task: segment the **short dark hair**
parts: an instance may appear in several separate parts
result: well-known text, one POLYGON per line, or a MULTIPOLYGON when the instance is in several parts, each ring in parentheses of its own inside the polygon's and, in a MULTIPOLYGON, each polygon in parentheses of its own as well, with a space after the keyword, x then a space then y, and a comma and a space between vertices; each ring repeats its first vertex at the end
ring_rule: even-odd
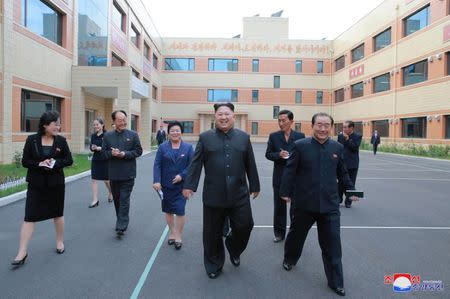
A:
POLYGON ((226 103, 218 103, 214 104, 214 111, 217 112, 217 111, 220 107, 225 106, 227 107, 234 112, 234 105, 232 103, 228 102, 226 103))
POLYGON ((45 129, 44 125, 48 125, 53 122, 57 122, 60 117, 59 113, 56 111, 47 111, 43 113, 40 118, 38 128, 38 132, 36 132, 40 135, 45 135, 45 129))
POLYGON ((287 115, 287 116, 289 120, 293 120, 294 116, 294 114, 289 110, 283 110, 279 111, 278 115, 287 115))
POLYGON ((113 121, 115 121, 116 117, 116 114, 119 112, 123 113, 125 116, 126 117, 127 117, 127 113, 123 110, 116 110, 112 112, 111 116, 113 121))
POLYGON ((314 114, 312 118, 312 125, 314 125, 316 121, 316 118, 319 117, 326 117, 330 118, 331 122, 331 126, 332 125, 334 124, 334 119, 328 114, 324 112, 319 112, 315 114, 314 114))
POLYGON ((348 127, 354 128, 354 122, 350 120, 348 120, 344 122, 348 125, 348 127))
POLYGON ((170 123, 169 121, 168 128, 167 132, 169 133, 171 128, 175 126, 179 126, 181 130, 181 133, 184 133, 184 128, 182 124, 178 121, 171 121, 170 123))

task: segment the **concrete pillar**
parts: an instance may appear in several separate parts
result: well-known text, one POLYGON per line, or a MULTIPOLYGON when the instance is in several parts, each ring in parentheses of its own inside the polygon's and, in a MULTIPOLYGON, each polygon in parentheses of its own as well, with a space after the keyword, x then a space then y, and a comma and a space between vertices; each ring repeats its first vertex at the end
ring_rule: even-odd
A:
POLYGON ((140 101, 141 105, 140 110, 141 111, 140 118, 140 136, 141 144, 144 150, 150 150, 151 148, 151 125, 152 117, 151 119, 150 99, 141 99, 140 101))
POLYGON ((77 153, 84 151, 84 141, 85 119, 85 94, 82 88, 78 86, 73 85, 72 93, 71 118, 71 134, 70 147, 72 152, 77 153))
POLYGON ((132 128, 131 127, 131 122, 130 120, 131 116, 131 112, 130 108, 132 99, 131 90, 130 86, 126 86, 122 87, 122 86, 118 88, 118 97, 115 99, 114 103, 113 110, 122 110, 126 111, 128 118, 127 116, 128 122, 128 129, 132 128))
POLYGON ((204 125, 205 120, 205 116, 204 114, 200 114, 199 129, 200 132, 198 133, 203 133, 201 132, 205 131, 205 123, 204 125))

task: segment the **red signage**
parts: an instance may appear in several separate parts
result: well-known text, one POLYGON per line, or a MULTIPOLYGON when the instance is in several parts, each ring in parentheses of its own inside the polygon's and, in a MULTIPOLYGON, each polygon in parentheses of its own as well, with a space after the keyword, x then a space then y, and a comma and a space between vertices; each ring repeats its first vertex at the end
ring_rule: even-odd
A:
POLYGON ((352 79, 359 76, 364 74, 364 65, 359 65, 361 66, 358 66, 349 70, 349 78, 352 79))
POLYGON ((450 41, 450 25, 448 25, 443 28, 443 41, 445 42, 450 41))

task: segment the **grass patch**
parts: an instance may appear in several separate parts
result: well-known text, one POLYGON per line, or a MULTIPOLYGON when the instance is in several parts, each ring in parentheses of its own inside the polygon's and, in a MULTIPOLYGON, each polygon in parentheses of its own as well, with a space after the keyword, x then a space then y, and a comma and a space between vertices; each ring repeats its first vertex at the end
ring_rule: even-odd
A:
MULTIPOLYGON (((73 154, 73 165, 69 167, 64 168, 64 172, 66 177, 81 173, 90 169, 91 167, 91 162, 88 158, 88 154, 73 154)), ((21 166, 17 167, 15 163, 11 164, 6 164, 0 165, 0 184, 5 181, 9 178, 21 178, 26 176, 27 169, 21 166)), ((4 190, 0 191, 0 197, 2 197, 21 191, 25 190, 27 187, 26 183, 18 186, 4 190)))
MULTIPOLYGON (((404 144, 383 144, 378 147, 378 151, 381 152, 394 153, 408 155, 423 157, 429 157, 443 159, 450 159, 450 146, 446 145, 423 145, 412 143, 406 143, 404 144)), ((366 150, 372 151, 373 149, 372 145, 366 141, 362 141, 360 148, 366 150)))

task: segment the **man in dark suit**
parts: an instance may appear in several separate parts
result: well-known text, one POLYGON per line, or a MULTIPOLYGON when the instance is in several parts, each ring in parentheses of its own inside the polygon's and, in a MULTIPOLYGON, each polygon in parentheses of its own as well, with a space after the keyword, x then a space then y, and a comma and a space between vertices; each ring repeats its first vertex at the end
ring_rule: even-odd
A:
MULTIPOLYGON (((306 138, 296 141, 292 156, 288 161, 284 171, 280 187, 280 197, 287 201, 295 199, 294 214, 288 235, 286 239, 283 266, 286 271, 290 271, 300 258, 305 240, 312 225, 317 222, 318 235, 324 267, 329 287, 341 296, 345 296, 342 265, 341 259, 340 220, 338 186, 336 182, 338 178, 349 191, 354 188, 347 172, 343 158, 343 146, 335 141, 331 140, 329 136, 333 123, 332 117, 325 113, 316 113, 312 119, 313 137, 306 138)), ((351 197, 352 200, 357 200, 357 197, 351 197)))
POLYGON ((133 188, 136 175, 136 158, 142 155, 142 148, 138 134, 134 131, 126 129, 127 123, 127 115, 125 111, 121 110, 117 110, 112 113, 112 119, 115 126, 115 130, 107 132, 103 137, 102 151, 103 157, 109 161, 108 168, 110 182, 117 219, 116 224, 116 232, 118 236, 122 236, 128 227, 129 219, 130 197, 133 188))
MULTIPOLYGON (((346 121, 343 125, 343 132, 338 135, 338 142, 344 146, 344 160, 348 173, 353 184, 355 186, 359 165, 359 148, 362 140, 362 136, 354 131, 354 121, 346 121)), ((342 202, 345 189, 343 184, 339 181, 339 190, 340 202, 342 202)), ((345 207, 350 209, 352 201, 346 197, 345 202, 345 207)))
MULTIPOLYGON (((273 228, 275 237, 273 241, 276 243, 284 240, 286 232, 287 217, 286 214, 286 202, 279 197, 279 188, 281 181, 281 179, 286 162, 295 146, 294 142, 299 139, 306 138, 303 133, 292 130, 292 127, 294 116, 292 112, 288 110, 283 110, 279 112, 278 119, 278 124, 281 130, 270 134, 265 155, 267 159, 274 162, 272 183, 273 187, 274 203, 273 228)), ((291 202, 291 210, 292 212, 293 202, 291 202)))
POLYGON ((233 128, 234 120, 234 105, 230 103, 214 104, 215 114, 215 128, 200 134, 191 165, 184 183, 183 195, 188 199, 197 189, 203 165, 205 169, 203 193, 203 231, 204 263, 207 274, 212 280, 220 275, 225 259, 225 254, 222 236, 225 217, 229 218, 231 229, 225 240, 225 245, 230 255, 231 263, 238 268, 240 264, 240 256, 246 247, 254 224, 252 216, 250 201, 250 194, 254 199, 258 196, 260 189, 259 179, 253 151, 249 135, 242 131, 233 128))
POLYGON ((376 154, 378 145, 380 144, 380 137, 377 131, 378 130, 375 130, 371 138, 371 143, 373 146, 373 152, 375 156, 376 154))
POLYGON ((166 141, 166 132, 164 130, 163 125, 160 125, 160 128, 157 133, 156 138, 158 145, 158 146, 162 144, 162 143, 166 141))

